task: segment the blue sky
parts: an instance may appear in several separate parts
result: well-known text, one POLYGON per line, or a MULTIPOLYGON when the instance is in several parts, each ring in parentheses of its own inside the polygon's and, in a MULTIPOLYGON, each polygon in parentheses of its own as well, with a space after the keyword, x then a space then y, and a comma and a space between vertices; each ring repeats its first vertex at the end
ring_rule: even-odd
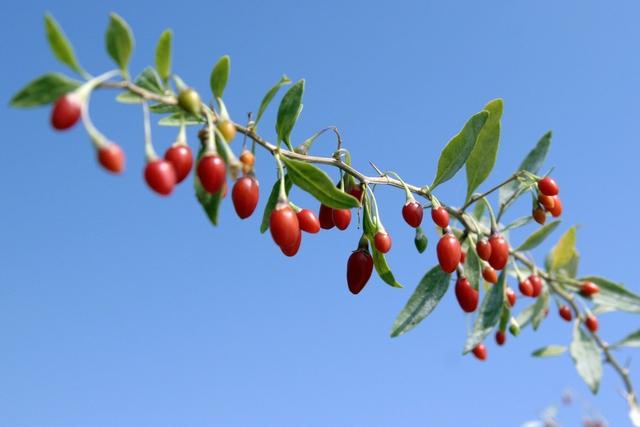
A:
MULTIPOLYGON (((1 31, 3 122, 2 212, 0 224, 0 426, 355 426, 432 425, 516 426, 534 417, 569 388, 581 403, 562 411, 561 420, 575 426, 584 408, 602 412, 612 425, 627 425, 626 406, 619 393, 622 384, 607 366, 600 395, 592 398, 566 357, 538 361, 528 356, 533 349, 570 340, 570 328, 552 313, 537 334, 528 330, 501 349, 490 343, 487 363, 459 355, 471 320, 460 312, 451 291, 429 319, 405 337, 389 339, 389 327, 422 275, 435 263, 433 243, 424 256, 415 253, 412 231, 401 221, 402 192, 380 189, 381 213, 395 243, 388 259, 405 290, 391 289, 375 277, 357 298, 348 293, 344 277, 347 257, 357 244, 358 230, 324 232, 305 239, 298 257, 285 259, 267 235, 258 234, 260 214, 241 222, 226 199, 218 230, 209 226, 187 183, 166 200, 151 194, 142 180, 143 153, 140 109, 113 103, 113 92, 94 96, 92 110, 97 126, 126 149, 128 160, 126 175, 114 178, 97 168, 90 143, 80 127, 68 133, 56 134, 48 127, 48 109, 25 111, 8 109, 8 99, 23 83, 48 70, 63 70, 48 50, 43 31, 43 13, 49 9, 60 20, 85 67, 95 74, 113 67, 102 47, 108 12, 117 11, 131 23, 137 40, 132 69, 138 71, 151 62, 156 39, 164 27, 174 28, 174 70, 205 94, 211 67, 221 54, 232 55, 232 75, 224 100, 238 121, 257 106, 263 94, 284 72, 293 79, 306 78, 305 109, 293 135, 299 141, 325 125, 338 125, 358 167, 367 170, 369 159, 417 184, 431 182, 441 147, 488 100, 501 96, 505 101, 501 151, 489 185, 508 175, 544 131, 555 131, 548 164, 561 184, 565 210, 563 229, 577 222, 583 272, 609 276, 639 291, 634 261, 639 231, 623 218, 640 208, 636 197, 637 119, 640 112, 638 2, 554 1, 353 2, 235 1, 165 3, 140 2, 25 1, 5 6, 1 31)), ((613 314, 601 317, 602 335, 612 341, 639 327, 637 318, 613 314)), ((264 198, 276 174, 272 160, 262 153, 256 162, 264 198)), ((457 205, 465 194, 463 175, 440 188, 440 198, 457 205)), ((155 146, 163 152, 174 136, 173 131, 154 128, 155 146)), ((318 203, 295 190, 295 203, 316 209, 318 203)), ((273 139, 273 109, 263 121, 262 130, 273 139)), ((514 206, 513 218, 529 211, 527 202, 514 206)))

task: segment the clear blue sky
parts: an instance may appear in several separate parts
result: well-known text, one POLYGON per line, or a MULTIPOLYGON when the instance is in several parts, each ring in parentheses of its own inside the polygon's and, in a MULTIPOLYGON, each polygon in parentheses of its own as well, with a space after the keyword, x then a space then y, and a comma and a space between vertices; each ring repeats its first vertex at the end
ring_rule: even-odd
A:
MULTIPOLYGON (((127 174, 113 178, 96 167, 90 143, 81 128, 62 135, 48 127, 49 109, 22 111, 7 108, 9 97, 28 80, 48 70, 63 70, 48 50, 43 31, 43 12, 52 10, 73 42, 82 63, 94 74, 112 67, 102 45, 109 10, 122 14, 134 29, 137 44, 132 67, 138 71, 152 61, 155 40, 167 25, 175 30, 175 71, 205 93, 212 64, 223 54, 231 54, 233 70, 225 101, 236 119, 256 108, 264 92, 285 72, 294 79, 307 78, 304 113, 293 135, 298 140, 331 123, 340 127, 357 166, 366 169, 370 159, 416 183, 431 182, 441 146, 491 98, 504 97, 503 138, 497 166, 488 184, 508 175, 545 130, 555 131, 548 167, 554 166, 565 203, 564 229, 578 222, 583 273, 600 273, 639 289, 635 257, 639 231, 621 217, 640 209, 635 196, 640 106, 639 6, 637 2, 557 1, 375 2, 213 1, 165 3, 146 1, 83 2, 26 0, 5 5, 1 32, 3 126, 0 270, 0 426, 412 426, 516 426, 534 416, 569 388, 618 426, 628 424, 619 380, 607 366, 600 396, 592 398, 566 357, 538 361, 528 355, 540 345, 569 342, 571 328, 553 313, 538 333, 527 332, 500 349, 491 343, 486 364, 460 355, 469 322, 449 293, 429 320, 403 338, 389 339, 390 325, 424 272, 435 263, 433 244, 422 257, 413 248, 412 231, 401 222, 402 192, 380 190, 383 217, 395 243, 388 260, 406 289, 392 289, 375 278, 357 298, 348 293, 345 281, 345 261, 358 242, 358 230, 324 232, 305 239, 299 256, 286 260, 267 235, 258 235, 260 214, 241 222, 226 199, 218 230, 208 224, 188 182, 166 200, 151 194, 140 177, 143 160, 141 113, 137 107, 112 103, 113 94, 96 96, 92 106, 97 126, 127 150, 127 174)), ((606 315, 600 320, 604 337, 613 341, 639 326, 637 317, 606 315)), ((273 161, 263 154, 256 163, 264 197, 274 178, 273 161)), ((440 197, 451 203, 460 203, 466 182, 462 176, 441 188, 440 197)), ((173 131, 155 130, 155 142, 161 151, 172 141, 173 131)), ((582 411, 577 407, 562 413, 567 424, 576 425, 582 411)), ((318 204, 296 190, 295 202, 315 209, 318 204)), ((273 138, 273 109, 262 125, 267 137, 273 138)), ((514 218, 529 211, 527 202, 515 207, 514 218)))

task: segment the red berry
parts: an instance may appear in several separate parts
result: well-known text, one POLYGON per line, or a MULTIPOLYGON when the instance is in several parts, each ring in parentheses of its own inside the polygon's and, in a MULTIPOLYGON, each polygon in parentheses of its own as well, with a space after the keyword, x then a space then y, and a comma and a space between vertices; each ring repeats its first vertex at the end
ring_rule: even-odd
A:
POLYGON ((506 334, 502 331, 497 331, 495 337, 497 345, 503 346, 506 340, 506 334))
POLYGON ((453 273, 460 262, 461 256, 461 247, 459 242, 453 234, 449 233, 443 235, 439 241, 437 247, 437 256, 442 270, 448 273, 453 273))
POLYGON ((554 196, 554 207, 551 209, 549 211, 553 217, 560 217, 563 211, 563 206, 561 201, 559 197, 558 196, 554 196))
POLYGON ((352 253, 348 260, 347 267, 347 281, 349 290, 353 294, 358 294, 364 287, 371 276, 373 269, 373 261, 371 256, 367 250, 363 249, 359 249, 352 253))
POLYGON ((587 329, 593 333, 595 333, 598 329, 598 321, 596 317, 590 314, 586 316, 585 324, 587 328, 587 329))
POLYGON ((333 214, 332 212, 333 220, 334 224, 338 229, 343 230, 347 229, 350 223, 351 219, 351 209, 333 209, 333 214))
POLYGON ((406 223, 412 227, 415 228, 419 227, 422 221, 423 215, 423 208, 419 203, 414 200, 409 202, 404 205, 402 211, 402 215, 406 223))
POLYGON ((561 318, 567 321, 571 321, 573 316, 571 310, 568 306, 564 305, 562 305, 559 309, 559 314, 561 318))
POLYGON ((377 232, 374 237, 374 244, 377 251, 384 254, 388 252, 391 248, 392 242, 390 235, 386 233, 382 232, 377 232))
POLYGON ((455 292, 457 300, 460 306, 465 312, 470 313, 476 310, 478 305, 479 295, 478 290, 472 287, 470 283, 466 277, 459 277, 457 281, 456 280, 455 292))
POLYGON ((364 192, 363 188, 361 184, 357 184, 352 187, 351 188, 348 192, 351 195, 359 201, 362 201, 362 199, 364 192))
POLYGON ((292 257, 296 255, 300 247, 301 243, 302 233, 298 233, 298 238, 295 244, 285 247, 280 247, 281 250, 283 254, 289 257, 292 257))
POLYGON ((114 143, 110 143, 99 148, 98 153, 98 160, 101 165, 107 170, 113 173, 120 173, 124 170, 125 156, 120 146, 114 143))
POLYGON ((463 251, 461 253, 460 263, 464 264, 466 260, 466 253, 467 252, 463 251))
POLYGON ((432 219, 436 225, 442 228, 448 227, 449 223, 449 215, 447 211, 444 207, 441 206, 437 208, 432 208, 431 213, 432 219))
POLYGON ((295 212, 294 212, 286 201, 279 201, 275 209, 271 212, 270 219, 270 229, 272 237, 276 244, 281 247, 288 248, 296 244, 299 237, 300 231, 298 220, 295 212))
POLYGON ((489 242, 491 246, 491 253, 490 257, 488 261, 493 268, 497 270, 502 270, 506 265, 508 260, 509 254, 509 246, 506 240, 500 235, 494 234, 489 238, 489 242))
POLYGON ((315 213, 308 209, 303 209, 297 212, 297 216, 300 229, 308 233, 314 234, 319 232, 320 228, 320 222, 315 213))
POLYGON ((541 193, 547 196, 556 196, 559 192, 559 188, 556 182, 551 177, 547 176, 538 181, 538 188, 541 193))
POLYGON ((494 283, 493 284, 497 283, 498 279, 496 271, 492 267, 488 266, 485 266, 482 271, 482 275, 484 279, 485 280, 490 283, 494 283))
POLYGON ((519 283, 519 289, 522 294, 522 295, 530 297, 533 296, 533 286, 529 280, 530 279, 525 279, 519 283))
POLYGON ((146 165, 144 173, 145 179, 150 188, 159 194, 165 196, 171 193, 176 183, 176 178, 175 171, 169 162, 161 159, 157 159, 150 162, 146 165))
POLYGON ((221 190, 225 181, 226 173, 226 166, 223 160, 217 154, 207 154, 200 159, 197 168, 197 174, 203 188, 210 194, 216 194, 221 190))
POLYGON ((599 292, 599 287, 595 283, 588 281, 586 281, 582 283, 580 291, 581 295, 586 297, 590 297, 595 294, 599 292))
POLYGON ((517 297, 514 291, 509 287, 507 287, 505 293, 506 293, 506 297, 510 307, 513 307, 516 303, 517 297))
POLYGON ((555 204, 555 200, 553 196, 548 196, 543 194, 539 194, 538 198, 538 202, 543 205, 545 209, 549 211, 550 210, 554 208, 555 204))
POLYGON ((165 153, 164 159, 171 163, 175 170, 178 183, 182 182, 188 175, 191 170, 193 163, 193 156, 190 147, 184 144, 174 144, 165 153))
POLYGON ((473 355, 479 360, 483 361, 487 359, 487 350, 484 344, 481 343, 476 346, 472 351, 473 355))
POLYGON ((321 203, 319 213, 319 219, 321 228, 325 229, 329 229, 334 228, 335 224, 333 217, 333 209, 321 203))
POLYGON ((75 94, 72 93, 61 96, 54 104, 51 115, 51 126, 57 130, 65 130, 70 128, 76 124, 80 117, 82 108, 81 102, 75 94))
POLYGON ((488 241, 483 239, 484 240, 479 240, 476 245, 476 251, 481 260, 487 261, 490 259, 492 248, 491 250, 491 245, 488 241))
POLYGON ((532 215, 532 216, 537 223, 541 225, 544 225, 546 221, 546 213, 544 209, 539 207, 538 207, 533 210, 532 215))
POLYGON ((259 197, 259 182, 252 176, 243 176, 236 181, 232 190, 232 199, 236 212, 241 219, 248 218, 254 211, 258 203, 259 197))
POLYGON ((530 275, 528 279, 532 286, 532 296, 537 298, 540 294, 542 290, 543 285, 542 280, 540 277, 534 274, 535 275, 530 275))

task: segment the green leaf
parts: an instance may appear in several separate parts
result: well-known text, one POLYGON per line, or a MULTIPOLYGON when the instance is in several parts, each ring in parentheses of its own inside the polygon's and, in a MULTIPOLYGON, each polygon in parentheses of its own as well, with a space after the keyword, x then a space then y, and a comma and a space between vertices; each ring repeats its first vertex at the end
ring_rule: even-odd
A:
POLYGON ((466 257, 464 265, 464 271, 466 276, 470 283, 475 289, 479 289, 480 284, 482 279, 482 265, 481 261, 476 252, 473 248, 469 248, 466 252, 466 257))
POLYGON ((129 26, 124 19, 115 13, 110 13, 110 22, 106 34, 106 45, 108 53, 124 73, 127 74, 127 68, 134 44, 133 37, 129 26))
POLYGON ((135 83, 142 88, 152 92, 160 95, 164 94, 164 90, 161 78, 158 73, 154 68, 150 67, 146 67, 140 75, 136 78, 135 83))
POLYGON ((387 284, 398 289, 403 287, 395 278, 386 260, 385 255, 376 250, 374 243, 373 238, 374 237, 370 236, 369 237, 371 244, 372 253, 374 266, 376 271, 382 280, 387 284))
POLYGON ((172 38, 173 34, 171 29, 166 29, 161 35, 157 43, 155 53, 155 63, 156 69, 163 81, 166 83, 171 74, 171 60, 172 38))
POLYGON ((532 221, 532 219, 531 215, 527 215, 529 216, 524 216, 516 219, 509 224, 502 228, 501 231, 504 232, 522 227, 522 226, 526 225, 532 221))
POLYGON ((626 336, 626 337, 612 345, 611 344, 611 348, 622 347, 629 347, 636 348, 640 347, 640 329, 634 332, 626 336))
POLYGON ((290 143, 290 135, 302 109, 302 99, 304 91, 305 80, 303 79, 295 83, 284 95, 279 107, 277 115, 276 130, 278 137, 278 141, 284 141, 289 147, 290 143))
POLYGON ((548 289, 544 288, 533 306, 533 311, 531 319, 532 326, 534 330, 538 329, 542 321, 546 316, 547 311, 549 304, 549 294, 548 289))
MULTIPOLYGON (((280 181, 277 179, 273 186, 266 204, 264 210, 263 216, 260 229, 260 233, 264 233, 268 230, 269 226, 270 216, 277 203, 279 195, 280 185, 280 181)), ((287 194, 288 194, 293 184, 293 183, 288 175, 285 175, 285 189, 287 194)))
POLYGON ((227 54, 219 59, 212 70, 210 77, 210 86, 215 98, 222 98, 224 90, 227 84, 229 76, 230 70, 230 58, 227 54))
MULTIPOLYGON (((212 225, 217 226, 218 222, 219 207, 223 198, 222 195, 225 189, 221 189, 217 194, 210 194, 203 188, 197 175, 197 168, 194 168, 194 187, 197 199, 203 208, 212 225)), ((195 164, 197 165, 204 152, 205 148, 204 146, 199 149, 195 164)))
POLYGON ((540 245, 557 227, 561 222, 558 220, 547 224, 541 227, 531 234, 515 251, 525 251, 530 250, 540 245))
POLYGON ((160 104, 154 104, 149 106, 150 111, 154 113, 162 114, 173 113, 171 114, 176 113, 184 111, 180 107, 176 105, 160 104))
MULTIPOLYGON (((518 170, 525 170, 535 174, 537 173, 544 162, 548 152, 553 132, 549 131, 540 139, 536 145, 527 155, 520 165, 518 170)), ((506 205, 509 200, 516 194, 520 186, 520 181, 512 181, 512 182, 502 187, 499 192, 499 203, 502 205, 506 205)))
POLYGON ((506 272, 502 271, 496 284, 491 287, 482 302, 479 313, 475 321, 473 328, 466 341, 463 353, 467 353, 483 341, 490 333, 499 321, 504 303, 505 297, 506 272))
POLYGON ((472 214, 475 219, 479 221, 481 220, 484 214, 486 208, 485 204, 481 202, 477 202, 476 204, 475 202, 474 208, 472 214))
POLYGON ((158 122, 159 125, 164 126, 170 126, 179 127, 183 122, 186 126, 193 125, 197 125, 202 124, 206 122, 202 117, 183 112, 179 112, 163 118, 158 122))
POLYGON ((590 298, 596 304, 610 307, 618 310, 636 313, 640 313, 640 296, 628 290, 622 285, 601 277, 593 276, 588 276, 580 279, 581 282, 590 281, 598 285, 601 290, 590 298))
POLYGON ((432 312, 445 294, 448 289, 451 275, 443 272, 438 264, 425 274, 425 275, 420 281, 417 287, 405 306, 394 321, 391 332, 391 337, 397 337, 407 332, 416 326, 432 312))
POLYGON ((327 174, 318 168, 308 163, 284 157, 281 158, 286 167, 289 175, 295 185, 306 191, 312 195, 323 204, 329 207, 337 209, 358 208, 360 204, 357 199, 335 187, 335 186, 327 174))
POLYGON ((566 233, 562 235, 558 242, 551 251, 549 255, 549 263, 550 269, 556 271, 563 267, 567 266, 571 261, 576 250, 576 233, 577 227, 573 225, 566 233))
POLYGON ((522 310, 516 317, 516 321, 521 329, 525 328, 532 321, 536 308, 535 306, 537 302, 537 299, 535 303, 522 310))
POLYGON ((266 109, 281 87, 292 82, 286 75, 283 75, 277 83, 273 86, 270 89, 265 95, 262 100, 259 108, 255 122, 256 127, 266 109))
POLYGON ((80 74, 85 74, 84 69, 79 64, 77 60, 72 46, 62 29, 51 14, 47 13, 45 16, 45 26, 46 34, 50 47, 56 58, 76 72, 80 74))
POLYGON ((417 227, 419 228, 416 228, 416 232, 414 240, 414 243, 419 253, 423 253, 426 249, 428 245, 428 239, 424 233, 421 227, 417 227))
POLYGON ((560 355, 566 352, 567 350, 566 346, 556 345, 550 345, 545 347, 540 348, 532 352, 532 356, 537 357, 551 357, 560 355))
POLYGON ((566 277, 575 278, 577 274, 580 258, 580 254, 578 250, 574 248, 574 251, 569 262, 564 266, 558 270, 558 274, 566 276, 566 277))
POLYGON ((144 101, 144 99, 138 95, 130 91, 126 90, 127 91, 122 92, 115 97, 116 101, 125 104, 142 104, 144 101))
POLYGON ((452 178, 464 165, 475 145, 479 134, 485 123, 488 117, 489 113, 485 111, 481 111, 470 118, 465 125, 462 130, 449 141, 442 151, 438 163, 438 168, 436 176, 431 186, 432 191, 438 185, 452 178))
POLYGON ((593 393, 597 393, 602 375, 602 363, 600 351, 592 337, 588 334, 580 327, 578 322, 574 323, 573 338, 570 347, 570 353, 577 371, 593 393))
POLYGON ((55 101, 61 96, 74 90, 80 86, 80 82, 69 79, 62 74, 54 73, 49 73, 35 79, 30 82, 17 93, 13 97, 10 102, 11 106, 19 108, 27 108, 49 104, 55 101))
POLYGON ((503 99, 496 99, 491 101, 482 109, 490 114, 481 129, 478 135, 477 140, 466 162, 467 185, 467 192, 466 201, 468 201, 476 188, 488 177, 495 164, 497 154, 499 145, 501 124, 500 122, 503 110, 503 99))

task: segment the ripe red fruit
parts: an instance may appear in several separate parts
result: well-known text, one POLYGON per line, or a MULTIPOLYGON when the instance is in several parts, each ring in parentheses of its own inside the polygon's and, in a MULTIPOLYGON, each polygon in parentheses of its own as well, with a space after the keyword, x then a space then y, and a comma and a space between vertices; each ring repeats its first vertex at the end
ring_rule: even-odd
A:
POLYGON ((422 221, 423 215, 423 208, 419 203, 414 200, 407 203, 403 206, 402 211, 402 215, 406 223, 412 227, 415 228, 419 227, 422 221))
POLYGON ((382 232, 377 232, 374 237, 374 244, 377 251, 384 254, 390 251, 392 245, 392 241, 390 235, 386 233, 382 232))
POLYGON ((191 170, 193 163, 193 156, 190 147, 184 144, 174 144, 165 153, 164 157, 174 168, 176 173, 177 183, 182 182, 188 175, 191 170))
POLYGON ((540 277, 534 274, 535 275, 530 275, 528 279, 532 286, 532 296, 537 298, 540 294, 542 290, 543 285, 542 280, 540 277))
POLYGON ((236 181, 232 190, 232 199, 236 213, 242 219, 248 218, 254 211, 258 203, 259 197, 259 182, 252 176, 243 176, 236 181))
POLYGON ((70 93, 60 97, 55 103, 52 110, 50 119, 52 127, 57 130, 65 130, 70 128, 76 124, 80 117, 82 108, 80 99, 74 93, 70 93))
POLYGON ((226 173, 226 166, 223 160, 216 154, 207 154, 200 159, 197 168, 197 174, 203 188, 210 194, 217 194, 221 189, 225 181, 226 173))
POLYGON ((479 295, 478 291, 472 287, 470 283, 466 277, 459 277, 456 283, 455 292, 457 300, 460 306, 465 312, 470 313, 476 310, 478 305, 479 295))
POLYGON ((519 289, 522 294, 529 297, 533 296, 533 286, 528 278, 519 283, 519 289))
POLYGON ((371 256, 366 249, 358 249, 351 254, 348 260, 347 267, 347 281, 349 290, 353 294, 358 294, 364 287, 371 276, 373 269, 373 261, 371 256))
POLYGON ((442 270, 448 273, 453 273, 460 262, 461 256, 461 247, 459 242, 453 234, 447 233, 440 238, 437 247, 437 256, 442 270))
POLYGON ((343 230, 347 229, 350 223, 351 219, 351 209, 333 209, 332 215, 334 224, 338 229, 343 230))
POLYGON ((593 333, 595 333, 598 329, 598 321, 596 317, 590 314, 586 316, 585 324, 587 328, 587 329, 593 333))
POLYGON ((296 213, 294 212, 286 201, 279 201, 275 209, 271 212, 270 219, 270 229, 272 237, 275 243, 282 248, 288 248, 295 245, 299 239, 300 229, 296 213))
POLYGON ((573 316, 571 310, 568 306, 564 305, 562 305, 559 309, 559 313, 560 317, 568 322, 571 321, 573 316))
POLYGON ((538 202, 543 205, 545 209, 549 211, 553 209, 555 205, 555 200, 553 196, 548 196, 543 194, 539 194, 538 198, 538 202))
POLYGON ((303 209, 297 212, 297 216, 300 229, 308 233, 314 234, 319 232, 320 228, 320 222, 315 213, 308 209, 303 209))
POLYGON ((502 331, 497 331, 495 337, 497 345, 503 346, 506 340, 506 334, 502 331))
POLYGON ((502 270, 507 263, 509 255, 509 246, 506 240, 500 235, 494 234, 489 238, 489 242, 491 246, 491 254, 488 261, 493 268, 497 270, 502 270))
POLYGON ((436 208, 432 208, 431 213, 432 219, 436 225, 442 228, 448 227, 449 223, 449 214, 445 208, 441 206, 436 208))
POLYGON ((482 271, 482 275, 485 281, 489 282, 494 284, 497 283, 498 279, 496 271, 492 267, 488 266, 485 266, 482 271))
POLYGON ((508 302, 510 307, 513 307, 516 303, 517 297, 514 291, 509 287, 507 287, 505 292, 506 296, 508 302))
POLYGON ((358 201, 362 201, 363 193, 364 195, 364 190, 361 184, 356 184, 349 189, 348 193, 358 200, 358 201))
POLYGON ((488 241, 483 239, 484 240, 479 240, 476 245, 476 251, 481 260, 487 261, 490 259, 492 248, 491 250, 491 245, 488 241))
POLYGON ((319 213, 319 219, 321 228, 325 229, 329 229, 334 228, 335 224, 333 217, 333 209, 321 203, 319 213))
POLYGON ((157 159, 150 162, 146 165, 144 173, 145 179, 150 188, 159 194, 165 196, 170 194, 175 186, 176 182, 176 176, 175 171, 169 162, 161 159, 157 159))
POLYGON ((121 173, 124 169, 125 158, 124 153, 120 147, 120 146, 114 143, 110 143, 99 148, 98 153, 98 160, 101 165, 107 170, 113 173, 121 173))
POLYGON ((558 196, 554 196, 554 207, 548 211, 554 216, 552 217, 560 217, 563 211, 563 206, 561 201, 559 197, 558 196))
POLYGON ((487 359, 487 350, 484 344, 481 343, 476 346, 472 351, 473 355, 479 360, 483 361, 487 359))
POLYGON ((538 181, 538 188, 541 193, 548 196, 556 196, 559 192, 559 188, 556 182, 551 177, 547 176, 538 181))
POLYGON ((298 238, 295 244, 285 247, 280 247, 281 250, 283 254, 289 257, 292 257, 296 255, 299 250, 301 243, 302 233, 298 233, 298 238))
POLYGON ((466 253, 467 252, 463 251, 461 253, 460 263, 464 264, 466 260, 466 253))
POLYGON ((586 282, 583 282, 580 289, 580 293, 582 296, 589 297, 599 292, 599 287, 595 283, 588 281, 584 281, 586 282))
POLYGON ((533 210, 532 215, 532 216, 537 223, 541 225, 544 225, 546 221, 546 213, 544 209, 540 207, 538 207, 533 210))

